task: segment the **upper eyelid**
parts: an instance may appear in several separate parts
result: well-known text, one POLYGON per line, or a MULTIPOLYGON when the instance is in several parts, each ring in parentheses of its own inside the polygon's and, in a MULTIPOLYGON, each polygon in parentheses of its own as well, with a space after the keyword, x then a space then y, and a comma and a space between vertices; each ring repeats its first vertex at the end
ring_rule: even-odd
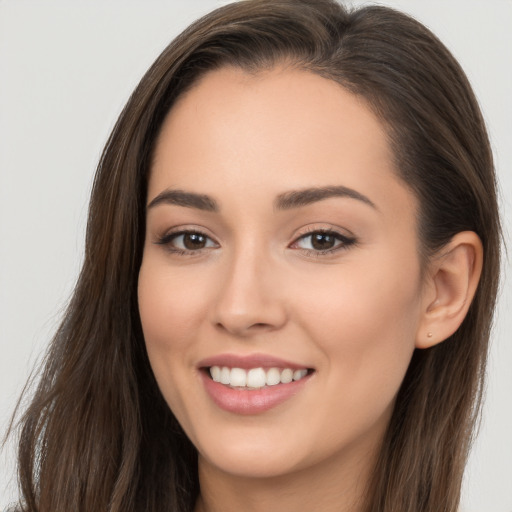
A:
POLYGON ((302 231, 295 235, 294 240, 295 241, 303 237, 311 235, 318 232, 323 233, 336 235, 341 238, 350 239, 355 239, 356 237, 353 233, 346 229, 343 229, 339 227, 330 225, 319 227, 310 225, 305 227, 302 231))
POLYGON ((329 228, 313 228, 303 233, 298 235, 297 238, 305 237, 306 236, 310 236, 315 233, 320 233, 338 235, 341 237, 348 237, 348 235, 344 235, 344 234, 335 229, 329 228))
POLYGON ((221 245, 213 237, 199 230, 186 229, 184 230, 171 231, 159 237, 158 236, 158 241, 166 240, 165 244, 181 236, 188 234, 195 234, 203 236, 211 241, 218 246, 221 245))
POLYGON ((217 243, 216 238, 211 234, 207 228, 200 226, 198 227, 185 225, 185 226, 174 227, 163 231, 161 235, 157 235, 159 239, 164 238, 170 236, 177 236, 188 233, 195 233, 203 235, 213 240, 217 243))
MULTIPOLYGON (((350 238, 354 236, 350 233, 346 233, 340 232, 340 228, 328 227, 314 227, 308 226, 304 231, 295 235, 294 240, 306 236, 313 234, 318 232, 338 235, 341 237, 350 238)), ((186 227, 180 227, 172 228, 164 232, 161 236, 162 237, 170 235, 178 235, 186 233, 195 233, 203 235, 215 240, 215 237, 207 232, 208 230, 202 227, 186 227)))

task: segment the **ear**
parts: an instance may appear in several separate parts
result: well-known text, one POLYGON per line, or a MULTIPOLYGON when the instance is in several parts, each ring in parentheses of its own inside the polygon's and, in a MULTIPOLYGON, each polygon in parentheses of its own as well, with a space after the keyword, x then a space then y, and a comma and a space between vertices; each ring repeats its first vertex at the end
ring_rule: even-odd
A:
POLYGON ((422 303, 422 315, 418 328, 415 344, 417 348, 428 348, 445 340, 459 328, 466 315, 477 288, 481 273, 483 260, 483 249, 481 241, 476 233, 469 231, 457 233, 437 254, 432 257, 427 274, 422 303))

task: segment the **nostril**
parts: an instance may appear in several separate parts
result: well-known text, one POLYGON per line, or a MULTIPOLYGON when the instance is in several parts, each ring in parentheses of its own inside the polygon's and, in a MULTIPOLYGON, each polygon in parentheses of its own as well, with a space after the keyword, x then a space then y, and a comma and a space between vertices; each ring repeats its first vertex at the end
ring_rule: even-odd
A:
POLYGON ((217 322, 215 325, 217 329, 223 330, 239 334, 243 332, 248 333, 252 331, 269 330, 275 329, 271 324, 262 322, 243 324, 239 325, 234 323, 235 322, 229 323, 217 322))

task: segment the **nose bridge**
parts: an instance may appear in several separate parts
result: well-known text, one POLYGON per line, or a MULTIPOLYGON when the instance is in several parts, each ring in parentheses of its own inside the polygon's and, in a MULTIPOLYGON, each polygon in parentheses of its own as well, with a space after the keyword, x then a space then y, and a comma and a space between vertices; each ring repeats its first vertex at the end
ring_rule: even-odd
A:
POLYGON ((216 325, 236 335, 244 336, 263 330, 273 330, 281 327, 286 320, 285 305, 280 296, 280 291, 277 286, 278 276, 277 266, 268 249, 255 243, 245 243, 235 248, 226 258, 216 303, 214 309, 214 321, 216 325))

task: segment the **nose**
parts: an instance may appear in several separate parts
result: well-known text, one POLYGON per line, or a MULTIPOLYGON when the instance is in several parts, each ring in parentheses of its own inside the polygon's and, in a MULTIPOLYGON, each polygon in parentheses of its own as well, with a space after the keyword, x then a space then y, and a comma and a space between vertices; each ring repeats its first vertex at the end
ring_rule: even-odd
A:
POLYGON ((287 320, 287 310, 285 296, 282 284, 282 277, 276 265, 272 263, 271 258, 266 257, 260 253, 247 250, 233 256, 231 260, 225 267, 219 278, 222 282, 213 309, 213 321, 215 327, 238 337, 249 337, 259 333, 269 332, 282 328, 287 320))

